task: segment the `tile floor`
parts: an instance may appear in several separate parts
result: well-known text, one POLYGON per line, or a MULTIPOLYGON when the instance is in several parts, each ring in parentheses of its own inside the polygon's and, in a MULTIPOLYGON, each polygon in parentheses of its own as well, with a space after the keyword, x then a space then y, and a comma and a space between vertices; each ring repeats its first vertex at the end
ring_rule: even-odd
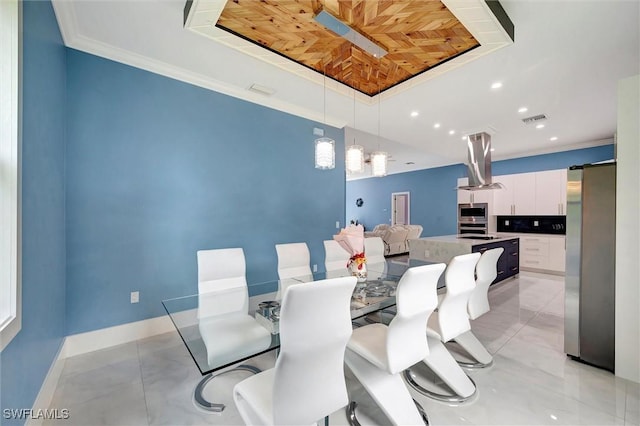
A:
MULTIPOLYGON (((494 355, 494 365, 487 369, 468 372, 477 384, 478 394, 470 401, 456 407, 432 400, 411 391, 426 410, 432 425, 639 425, 640 385, 616 377, 608 372, 569 360, 563 352, 563 277, 523 272, 516 278, 492 287, 490 293, 492 311, 473 322, 473 331, 494 355)), ((246 376, 245 372, 231 372, 216 379, 206 388, 207 395, 228 405, 222 414, 207 413, 195 407, 192 400, 193 391, 201 376, 177 333, 169 333, 67 359, 50 408, 69 409, 70 419, 57 422, 67 425, 241 425, 241 420, 233 404, 231 393, 232 385, 246 376)), ((359 403, 359 420, 364 424, 389 424, 354 378, 347 374, 350 395, 359 403)), ((273 367, 274 357, 272 352, 251 360, 252 364, 262 368, 273 367)), ((331 415, 330 424, 347 424, 343 410, 331 415)))

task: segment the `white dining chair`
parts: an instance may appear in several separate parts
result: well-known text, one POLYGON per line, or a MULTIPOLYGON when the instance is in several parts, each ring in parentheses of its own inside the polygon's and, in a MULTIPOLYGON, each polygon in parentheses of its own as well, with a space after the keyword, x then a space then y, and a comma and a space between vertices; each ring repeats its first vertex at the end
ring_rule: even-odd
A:
MULTIPOLYGON (((248 314, 248 290, 245 275, 246 266, 243 248, 229 248, 226 249, 201 250, 197 252, 198 280, 198 306, 197 315, 199 332, 206 349, 208 363, 211 368, 226 364, 269 348, 272 339, 269 331, 248 314)), ((205 376, 196 388, 195 400, 201 407, 210 411, 224 411, 224 404, 209 402, 201 395, 207 383, 217 376, 235 370, 243 370, 255 373, 261 370, 249 365, 239 365, 233 369, 205 376)))
POLYGON ((385 248, 382 238, 378 237, 371 237, 369 238, 365 238, 364 243, 365 256, 367 260, 367 266, 368 270, 382 275, 386 272, 386 260, 384 256, 385 248))
POLYGON ((303 283, 289 288, 282 302, 280 316, 280 350, 275 367, 244 380, 234 387, 233 397, 242 418, 246 425, 310 425, 347 405, 348 399, 344 371, 344 360, 345 348, 351 335, 350 302, 356 282, 356 277, 342 277, 310 283, 303 283))
POLYGON ((475 287, 475 268, 481 253, 472 253, 454 257, 449 263, 445 272, 446 292, 438 306, 438 310, 429 320, 428 327, 439 336, 443 343, 454 341, 478 362, 472 365, 479 367, 487 367, 493 362, 493 358, 478 340, 471 331, 471 327, 467 310, 469 298, 475 287))
MULTIPOLYGON (((475 271, 476 278, 475 282, 476 286, 470 296, 467 309, 470 320, 474 320, 487 313, 490 309, 488 297, 488 291, 491 284, 496 278, 498 273, 497 266, 498 261, 504 249, 500 247, 485 251, 481 256, 477 263, 475 271)), ((455 340, 477 360, 477 362, 472 362, 458 361, 459 364, 466 368, 483 368, 492 364, 492 357, 484 346, 470 330, 455 340)))
MULTIPOLYGON (((433 264, 409 268, 397 284, 396 299, 397 313, 388 326, 380 323, 371 324, 355 329, 347 347, 345 358, 346 364, 392 423, 396 425, 429 423, 423 410, 412 398, 401 377, 402 371, 424 359, 429 352, 426 336, 426 322, 437 305, 437 282, 445 268, 445 264, 433 264)), ((355 403, 351 402, 346 415, 350 419, 355 419, 355 403)), ((352 420, 350 424, 358 424, 352 420)))
POLYGON ((476 286, 469 299, 468 308, 468 312, 470 320, 474 320, 490 311, 490 306, 488 298, 488 293, 489 287, 498 275, 497 263, 504 250, 502 246, 484 251, 481 256, 476 266, 476 286))
POLYGON ((310 253, 307 244, 303 242, 301 243, 296 243, 276 244, 275 247, 277 255, 277 271, 279 279, 279 284, 276 299, 282 300, 287 289, 292 285, 298 284, 302 282, 309 282, 314 280, 310 266, 310 253))
POLYGON ((341 276, 346 276, 350 275, 347 266, 347 264, 350 258, 350 253, 345 250, 336 240, 326 240, 323 241, 325 252, 325 259, 324 264, 327 278, 333 278, 341 276))
POLYGON ((473 269, 480 255, 477 253, 469 255, 458 256, 451 260, 445 272, 446 293, 439 298, 438 309, 431 317, 426 331, 426 335, 430 353, 423 359, 423 363, 443 382, 448 386, 452 393, 448 393, 444 390, 436 392, 434 384, 427 385, 431 380, 420 375, 415 368, 408 368, 404 373, 404 377, 411 386, 419 392, 431 398, 448 403, 463 403, 475 396, 477 389, 472 379, 464 372, 459 364, 443 343, 456 338, 470 328, 466 310, 469 296, 474 289, 473 274, 473 269))

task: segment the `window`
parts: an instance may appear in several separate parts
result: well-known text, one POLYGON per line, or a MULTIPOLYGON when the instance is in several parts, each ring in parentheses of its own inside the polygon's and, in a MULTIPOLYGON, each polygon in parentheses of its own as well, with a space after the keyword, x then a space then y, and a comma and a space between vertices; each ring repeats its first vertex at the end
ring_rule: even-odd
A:
POLYGON ((18 247, 19 241, 18 226, 19 207, 18 203, 19 167, 19 107, 19 86, 20 12, 18 0, 1 0, 0 5, 0 350, 4 349, 21 328, 21 291, 18 276, 18 247))

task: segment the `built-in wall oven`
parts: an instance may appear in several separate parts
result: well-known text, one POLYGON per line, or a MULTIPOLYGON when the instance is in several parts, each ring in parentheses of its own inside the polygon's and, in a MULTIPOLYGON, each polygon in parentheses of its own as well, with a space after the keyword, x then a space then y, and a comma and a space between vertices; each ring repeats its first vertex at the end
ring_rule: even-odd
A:
POLYGON ((471 204, 458 204, 458 234, 488 234, 488 203, 473 203, 471 204))

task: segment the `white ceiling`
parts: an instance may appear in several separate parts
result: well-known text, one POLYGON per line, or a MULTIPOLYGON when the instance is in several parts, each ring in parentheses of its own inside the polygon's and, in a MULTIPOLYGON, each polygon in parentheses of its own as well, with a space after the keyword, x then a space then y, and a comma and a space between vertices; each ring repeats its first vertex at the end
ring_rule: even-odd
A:
MULTIPOLYGON (((346 143, 353 143, 353 136, 368 151, 377 150, 378 146, 389 151, 395 161, 388 164, 391 173, 466 162, 466 143, 460 138, 467 133, 486 131, 492 135, 493 159, 504 159, 598 145, 611 141, 616 130, 617 80, 640 73, 640 2, 636 0, 581 1, 503 0, 502 5, 515 27, 515 43, 428 80, 410 84, 410 88, 382 96, 379 104, 359 94, 354 115, 354 99, 332 82, 327 83, 326 104, 326 122, 337 127, 348 126, 346 143), (523 124, 521 118, 544 113, 548 118, 543 129, 523 124), (490 89, 495 81, 503 82, 502 89, 490 89), (521 105, 529 108, 525 114, 517 113, 521 105), (412 110, 420 113, 415 119, 410 116, 412 110), (433 129, 436 122, 441 124, 440 129, 433 129)), ((64 40, 67 46, 191 83, 283 111, 322 122, 324 118, 323 85, 183 28, 184 1, 86 1, 52 0, 64 40), (267 96, 247 90, 254 83, 274 89, 274 95, 267 96)), ((315 139, 310 131, 308 144, 315 139)))

